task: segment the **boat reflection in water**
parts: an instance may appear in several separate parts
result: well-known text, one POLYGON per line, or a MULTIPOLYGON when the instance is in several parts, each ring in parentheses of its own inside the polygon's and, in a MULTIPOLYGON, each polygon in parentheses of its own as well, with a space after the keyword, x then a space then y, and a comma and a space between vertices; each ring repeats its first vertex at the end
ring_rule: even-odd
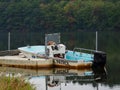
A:
MULTIPOLYGON (((60 69, 55 69, 53 70, 53 74, 49 75, 41 76, 33 76, 28 78, 29 82, 35 86, 36 88, 36 90, 66 90, 70 89, 68 90, 72 90, 76 87, 73 87, 77 84, 78 84, 77 86, 83 85, 92 84, 92 86, 98 90, 98 84, 96 83, 105 82, 106 78, 107 79, 106 71, 103 67, 102 69, 98 68, 97 69, 83 70, 76 70, 60 69)), ((87 87, 88 89, 90 88, 88 87, 87 87)))

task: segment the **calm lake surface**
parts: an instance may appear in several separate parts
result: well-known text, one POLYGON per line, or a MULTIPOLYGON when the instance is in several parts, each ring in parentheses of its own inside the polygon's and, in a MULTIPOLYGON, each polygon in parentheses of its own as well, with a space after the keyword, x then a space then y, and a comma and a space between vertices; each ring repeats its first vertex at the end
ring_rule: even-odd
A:
MULTIPOLYGON (((34 70, 26 69, 14 68, 0 67, 0 76, 5 75, 9 76, 22 77, 24 78, 36 87, 36 90, 80 90, 78 89, 87 90, 120 90, 120 44, 120 32, 98 32, 98 50, 105 51, 107 54, 107 59, 106 70, 100 68, 96 69, 78 70, 58 69, 42 70, 34 70)), ((91 49, 95 49, 95 32, 82 32, 78 31, 80 32, 73 32, 65 33, 61 33, 61 42, 65 44, 67 47, 67 49, 71 49, 71 51, 74 47, 78 47, 91 49)), ((44 44, 44 33, 37 32, 37 33, 26 32, 22 33, 12 33, 11 31, 11 49, 15 49, 18 47, 29 45, 35 45, 44 44)), ((8 33, 6 33, 0 32, 0 50, 7 50, 8 48, 8 33)))

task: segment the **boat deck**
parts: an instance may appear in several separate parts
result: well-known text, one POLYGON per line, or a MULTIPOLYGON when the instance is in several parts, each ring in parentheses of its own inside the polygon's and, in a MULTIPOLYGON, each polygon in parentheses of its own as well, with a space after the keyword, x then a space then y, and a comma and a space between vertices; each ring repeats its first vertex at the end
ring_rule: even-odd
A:
POLYGON ((92 62, 94 60, 94 56, 95 55, 86 53, 80 52, 69 51, 71 50, 67 51, 66 56, 65 54, 65 59, 70 60, 79 61, 83 60, 82 61, 88 62, 92 62))

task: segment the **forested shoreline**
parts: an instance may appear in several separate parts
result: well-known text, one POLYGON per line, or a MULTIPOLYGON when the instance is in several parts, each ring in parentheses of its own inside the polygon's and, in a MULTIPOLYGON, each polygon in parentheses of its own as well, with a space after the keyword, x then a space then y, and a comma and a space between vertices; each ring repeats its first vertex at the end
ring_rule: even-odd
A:
POLYGON ((0 31, 21 31, 26 32, 24 31, 39 32, 37 31, 44 32, 61 32, 80 31, 103 31, 119 31, 120 27, 120 1, 118 0, 0 0, 0 31))

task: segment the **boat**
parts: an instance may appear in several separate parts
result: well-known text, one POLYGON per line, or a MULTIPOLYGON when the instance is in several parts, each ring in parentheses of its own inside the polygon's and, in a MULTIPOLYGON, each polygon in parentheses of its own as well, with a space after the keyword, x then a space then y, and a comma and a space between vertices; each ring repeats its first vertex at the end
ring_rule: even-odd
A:
POLYGON ((65 67, 74 68, 78 67, 76 68, 89 67, 101 65, 99 66, 105 66, 106 62, 106 54, 105 52, 93 50, 81 48, 74 48, 74 50, 67 50, 65 45, 59 42, 61 40, 55 41, 56 40, 51 40, 50 38, 52 35, 52 39, 53 39, 53 35, 55 38, 55 36, 60 37, 58 33, 57 35, 56 33, 54 34, 47 34, 45 38, 46 42, 45 40, 45 45, 39 45, 29 46, 19 47, 18 49, 22 54, 24 57, 29 58, 40 58, 49 59, 53 59, 54 66, 59 67, 65 67))

